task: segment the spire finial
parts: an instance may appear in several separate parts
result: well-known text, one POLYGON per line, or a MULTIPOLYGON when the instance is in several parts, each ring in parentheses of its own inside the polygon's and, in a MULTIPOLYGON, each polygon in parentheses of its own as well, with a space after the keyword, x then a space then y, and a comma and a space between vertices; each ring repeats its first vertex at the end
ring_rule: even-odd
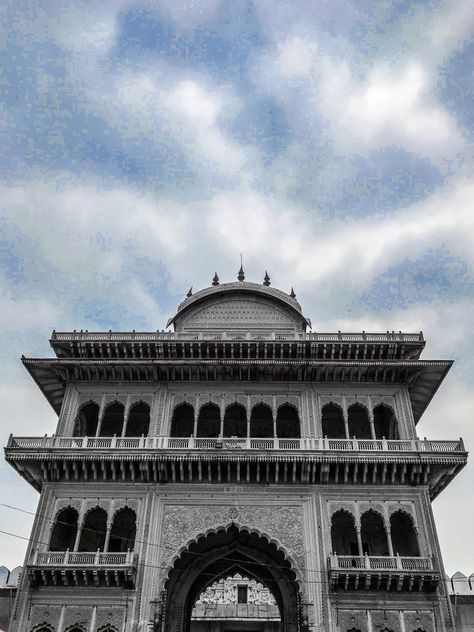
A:
POLYGON ((185 296, 190 297, 192 296, 192 292, 193 286, 191 286, 188 291, 187 295, 185 296))
POLYGON ((264 278, 263 285, 268 286, 270 286, 271 282, 270 283, 270 278, 268 274, 267 270, 265 270, 265 274, 264 278))
POLYGON ((296 294, 295 293, 293 287, 291 287, 290 297, 294 299, 296 298, 296 294))
POLYGON ((245 275, 243 269, 242 257, 242 253, 240 254, 241 264, 240 269, 238 273, 238 277, 237 277, 240 282, 243 282, 245 278, 245 275))
POLYGON ((212 285, 215 286, 219 285, 220 283, 219 278, 217 274, 217 272, 215 272, 212 282, 212 285))

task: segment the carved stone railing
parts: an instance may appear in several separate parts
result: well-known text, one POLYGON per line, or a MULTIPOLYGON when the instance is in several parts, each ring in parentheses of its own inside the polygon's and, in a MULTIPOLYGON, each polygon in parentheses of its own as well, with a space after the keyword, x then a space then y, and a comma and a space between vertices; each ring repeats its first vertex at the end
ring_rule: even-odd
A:
POLYGON ((53 331, 51 340, 64 342, 77 341, 89 342, 124 341, 165 341, 180 340, 185 341, 208 340, 233 340, 237 339, 250 340, 293 340, 321 342, 406 342, 411 343, 424 341, 422 333, 406 333, 398 332, 368 333, 364 332, 352 333, 343 333, 339 332, 329 333, 312 333, 298 332, 282 334, 278 332, 243 332, 238 335, 236 331, 214 333, 210 331, 192 332, 169 332, 165 331, 147 332, 93 332, 85 331, 59 332, 53 331))
POLYGON ((332 589, 356 590, 361 589, 383 590, 387 591, 394 590, 418 590, 433 591, 439 582, 440 574, 434 567, 432 557, 378 556, 354 556, 331 554, 328 559, 328 568, 330 585, 332 589))
POLYGON ((134 564, 134 553, 130 550, 126 552, 75 552, 67 550, 62 552, 36 552, 33 559, 33 565, 38 566, 129 566, 134 564))
POLYGON ((66 550, 68 551, 57 551, 35 552, 32 563, 27 565, 27 569, 29 580, 32 585, 52 585, 77 586, 100 585, 128 587, 134 587, 136 574, 137 558, 133 551, 121 552, 78 552, 66 550))
POLYGON ((219 438, 146 436, 136 437, 65 437, 61 436, 25 437, 15 437, 11 435, 6 448, 33 449, 59 449, 63 450, 102 449, 135 450, 141 449, 186 450, 260 450, 334 451, 351 452, 369 451, 374 452, 424 452, 453 453, 466 451, 462 438, 453 441, 418 439, 397 440, 377 439, 330 439, 326 437, 312 438, 258 438, 246 437, 242 438, 230 437, 219 438))
POLYGON ((329 557, 329 566, 331 570, 349 570, 356 569, 379 570, 393 570, 424 571, 433 570, 432 560, 428 557, 409 557, 395 556, 391 557, 387 556, 343 556, 334 554, 329 557))

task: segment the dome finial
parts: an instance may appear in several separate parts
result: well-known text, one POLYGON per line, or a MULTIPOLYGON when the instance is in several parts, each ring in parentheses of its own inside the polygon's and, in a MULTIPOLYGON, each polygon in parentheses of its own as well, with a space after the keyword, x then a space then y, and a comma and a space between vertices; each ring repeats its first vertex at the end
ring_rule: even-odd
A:
POLYGON ((268 286, 270 286, 271 282, 270 283, 270 278, 268 274, 267 270, 265 270, 265 274, 264 278, 263 285, 268 286))
POLYGON ((212 282, 212 285, 215 286, 219 285, 220 283, 219 278, 217 274, 217 272, 215 272, 212 282))
POLYGON ((296 298, 296 294, 295 293, 293 287, 291 287, 290 297, 294 299, 296 298))
POLYGON ((188 291, 187 295, 185 296, 190 297, 192 296, 192 291, 193 287, 192 285, 188 291))
POLYGON ((242 252, 240 255, 241 260, 241 264, 239 272, 237 277, 240 282, 243 282, 245 278, 245 275, 243 269, 242 256, 242 252))

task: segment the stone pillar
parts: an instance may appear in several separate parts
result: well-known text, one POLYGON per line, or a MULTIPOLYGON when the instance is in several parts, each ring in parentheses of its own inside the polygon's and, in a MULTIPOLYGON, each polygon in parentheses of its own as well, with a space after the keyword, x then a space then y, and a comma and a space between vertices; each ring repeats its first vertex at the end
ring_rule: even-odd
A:
POLYGON ((124 412, 124 419, 122 427, 122 431, 121 436, 124 437, 126 436, 126 432, 130 410, 130 394, 128 394, 126 402, 124 412))
POLYGON ((104 540, 103 552, 108 552, 108 550, 110 539, 112 524, 110 523, 108 523, 106 529, 105 542, 104 540))
POLYGON ((368 412, 370 428, 371 436, 374 441, 376 438, 375 428, 374 423, 374 416, 372 403, 371 398, 372 397, 368 396, 368 412))
POLYGON ((356 525, 356 533, 358 549, 359 556, 362 557, 364 554, 361 536, 361 529, 360 525, 356 525))
POLYGON ((343 395, 342 398, 342 407, 344 423, 345 431, 345 435, 346 439, 350 439, 349 432, 348 417, 348 413, 346 399, 345 395, 343 395))
POLYGON ((97 428, 95 436, 99 438, 100 434, 103 418, 105 411, 105 401, 106 399, 105 394, 102 397, 100 406, 99 411, 97 428))
POLYGON ((79 522, 81 523, 78 523, 78 527, 75 540, 73 551, 77 553, 80 541, 80 539, 82 534, 83 522, 79 522))

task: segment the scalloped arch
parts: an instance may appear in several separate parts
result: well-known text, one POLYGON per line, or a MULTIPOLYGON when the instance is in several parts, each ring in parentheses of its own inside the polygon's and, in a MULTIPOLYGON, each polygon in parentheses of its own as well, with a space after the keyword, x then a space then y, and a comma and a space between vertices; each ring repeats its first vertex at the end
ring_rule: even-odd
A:
POLYGON ((30 630, 32 631, 30 632, 54 632, 55 628, 50 624, 46 622, 45 622, 38 624, 30 630))

